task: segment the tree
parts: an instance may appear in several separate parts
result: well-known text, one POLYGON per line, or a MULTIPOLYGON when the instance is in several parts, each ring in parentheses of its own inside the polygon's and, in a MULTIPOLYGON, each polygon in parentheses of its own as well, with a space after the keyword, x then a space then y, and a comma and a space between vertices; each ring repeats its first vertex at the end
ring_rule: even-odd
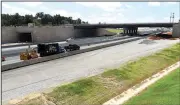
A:
POLYGON ((64 24, 68 24, 70 23, 66 20, 62 20, 61 23, 64 24))
POLYGON ((10 21, 12 22, 9 22, 13 24, 12 25, 16 26, 20 25, 20 15, 17 13, 16 13, 11 17, 10 21))
POLYGON ((44 14, 44 15, 41 20, 41 21, 43 25, 47 25, 48 23, 53 21, 53 17, 52 16, 48 14, 44 14))
POLYGON ((33 16, 31 15, 25 15, 25 24, 32 23, 33 23, 33 16))
POLYGON ((36 26, 40 26, 41 25, 41 21, 38 19, 34 19, 33 22, 36 26))
POLYGON ((85 22, 83 21, 79 18, 75 20, 71 17, 60 16, 62 15, 58 14, 57 14, 53 16, 52 16, 49 14, 44 14, 44 12, 37 12, 35 16, 27 14, 24 16, 22 16, 17 13, 16 13, 13 15, 8 14, 4 14, 0 15, 2 16, 2 26, 8 26, 15 25, 13 26, 23 25, 27 25, 29 23, 35 23, 35 25, 47 25, 48 23, 52 23, 52 25, 68 24, 88 24, 88 22, 85 22))
POLYGON ((35 16, 38 20, 39 17, 41 20, 44 15, 44 12, 38 12, 38 14, 37 12, 35 16))
POLYGON ((81 24, 81 19, 79 17, 77 20, 77 24, 81 24))

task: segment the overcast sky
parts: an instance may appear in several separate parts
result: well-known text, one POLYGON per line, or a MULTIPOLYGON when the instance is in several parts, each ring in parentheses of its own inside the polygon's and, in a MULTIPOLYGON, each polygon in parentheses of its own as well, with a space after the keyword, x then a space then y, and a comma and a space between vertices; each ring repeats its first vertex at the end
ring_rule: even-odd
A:
POLYGON ((30 14, 34 15, 38 12, 42 12, 47 13, 52 15, 59 14, 65 16, 70 16, 74 19, 80 18, 84 21, 88 21, 90 23, 106 22, 107 23, 120 23, 151 22, 169 22, 170 20, 170 13, 173 12, 175 13, 175 21, 177 22, 179 19, 179 14, 180 10, 178 2, 2 2, 2 13, 7 13, 11 14, 18 13, 22 15, 26 14, 30 14))

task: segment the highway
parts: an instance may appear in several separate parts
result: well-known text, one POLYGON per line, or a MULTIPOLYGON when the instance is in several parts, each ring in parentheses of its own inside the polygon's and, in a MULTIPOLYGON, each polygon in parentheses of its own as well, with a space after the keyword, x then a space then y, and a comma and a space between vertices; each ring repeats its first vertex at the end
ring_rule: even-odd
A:
MULTIPOLYGON (((122 41, 127 40, 138 38, 142 38, 140 37, 127 37, 124 39, 125 38, 117 40, 113 41, 112 41, 101 43, 94 44, 81 46, 81 49, 79 50, 81 50, 93 47, 98 46, 99 46, 112 43, 118 42, 122 41)), ((6 65, 19 62, 24 62, 21 60, 20 59, 19 55, 15 55, 17 56, 11 56, 6 58, 6 61, 4 61, 3 60, 2 65, 6 65)))
MULTIPOLYGON (((14 48, 6 48, 10 51, 7 52, 12 53, 16 52, 16 55, 10 56, 6 57, 6 61, 4 61, 3 60, 2 65, 5 65, 18 62, 22 62, 19 57, 19 54, 21 50, 24 50, 24 52, 26 47, 29 48, 26 46, 22 46, 24 47, 20 47, 20 49, 14 48)), ((102 39, 100 42, 102 43, 96 43, 88 45, 84 44, 85 45, 82 44, 83 40, 84 39, 79 39, 82 40, 81 43, 82 47, 81 45, 81 49, 84 49, 97 46, 116 42, 123 40, 126 40, 134 38, 137 38, 135 37, 124 36, 117 38, 118 40, 113 41, 107 41, 106 39, 104 43, 102 39)), ((31 49, 32 48, 36 48, 36 45, 32 45, 31 49)), ((76 42, 76 44, 78 43, 80 42, 76 42)), ((62 44, 59 45, 64 46, 62 44)), ((88 42, 83 42, 86 43, 88 42)))
MULTIPOLYGON (((68 42, 68 43, 64 41, 62 42, 56 42, 60 44, 59 45, 63 47, 64 46, 68 45, 69 44, 77 44, 81 46, 84 46, 90 44, 99 43, 108 41, 117 40, 125 38, 127 38, 130 36, 108 36, 104 37, 100 37, 88 38, 84 38, 74 39, 73 41, 73 39, 68 42)), ((3 56, 7 56, 7 57, 19 55, 20 52, 24 52, 28 47, 27 44, 26 46, 15 47, 7 48, 2 48, 2 54, 3 56)), ((37 45, 31 45, 31 48, 37 48, 37 45)))
POLYGON ((147 41, 146 39, 142 39, 140 40, 123 44, 106 48, 101 49, 76 55, 71 56, 46 62, 41 63, 24 67, 15 69, 8 71, 2 72, 2 100, 5 101, 9 100, 12 98, 17 98, 28 94, 32 92, 38 92, 46 89, 52 87, 76 80, 84 77, 96 75, 103 72, 106 68, 108 68, 117 67, 126 62, 133 59, 137 59, 138 57, 147 55, 157 51, 163 48, 165 48, 175 43, 177 43, 180 41, 176 40, 167 40, 147 41))

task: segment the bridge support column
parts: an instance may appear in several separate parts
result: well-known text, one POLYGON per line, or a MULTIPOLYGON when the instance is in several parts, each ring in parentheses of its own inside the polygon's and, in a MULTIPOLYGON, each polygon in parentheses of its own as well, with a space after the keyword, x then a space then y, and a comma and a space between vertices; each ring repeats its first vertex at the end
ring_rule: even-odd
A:
POLYGON ((129 35, 133 35, 133 28, 129 28, 129 35))
POLYGON ((126 33, 124 34, 128 34, 128 30, 126 28, 125 31, 126 33))
POLYGON ((129 30, 132 30, 130 31, 130 35, 133 35, 133 28, 129 30))
POLYGON ((133 35, 135 32, 135 30, 133 28, 132 31, 133 35))
POLYGON ((123 28, 123 34, 127 35, 129 32, 128 28, 123 28))
POLYGON ((127 29, 128 33, 127 32, 128 36, 130 33, 130 29, 127 29))
POLYGON ((123 29, 123 33, 126 35, 136 35, 137 33, 137 29, 139 28, 135 27, 128 27, 123 29))
POLYGON ((137 35, 137 29, 139 28, 135 27, 130 28, 131 32, 130 31, 130 35, 137 35))
POLYGON ((127 32, 127 30, 125 29, 123 29, 123 34, 126 34, 127 32))
POLYGON ((138 34, 137 31, 138 31, 138 27, 136 27, 135 32, 136 36, 138 34))
POLYGON ((134 34, 137 34, 137 29, 134 29, 134 34))

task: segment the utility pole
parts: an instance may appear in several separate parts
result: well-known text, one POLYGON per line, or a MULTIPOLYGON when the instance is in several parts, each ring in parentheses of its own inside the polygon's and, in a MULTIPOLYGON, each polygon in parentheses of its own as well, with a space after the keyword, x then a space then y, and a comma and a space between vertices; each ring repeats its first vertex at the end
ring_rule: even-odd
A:
POLYGON ((170 22, 171 24, 171 19, 172 13, 170 13, 170 22))
POLYGON ((173 12, 172 19, 173 17, 172 23, 174 23, 174 14, 173 12))

